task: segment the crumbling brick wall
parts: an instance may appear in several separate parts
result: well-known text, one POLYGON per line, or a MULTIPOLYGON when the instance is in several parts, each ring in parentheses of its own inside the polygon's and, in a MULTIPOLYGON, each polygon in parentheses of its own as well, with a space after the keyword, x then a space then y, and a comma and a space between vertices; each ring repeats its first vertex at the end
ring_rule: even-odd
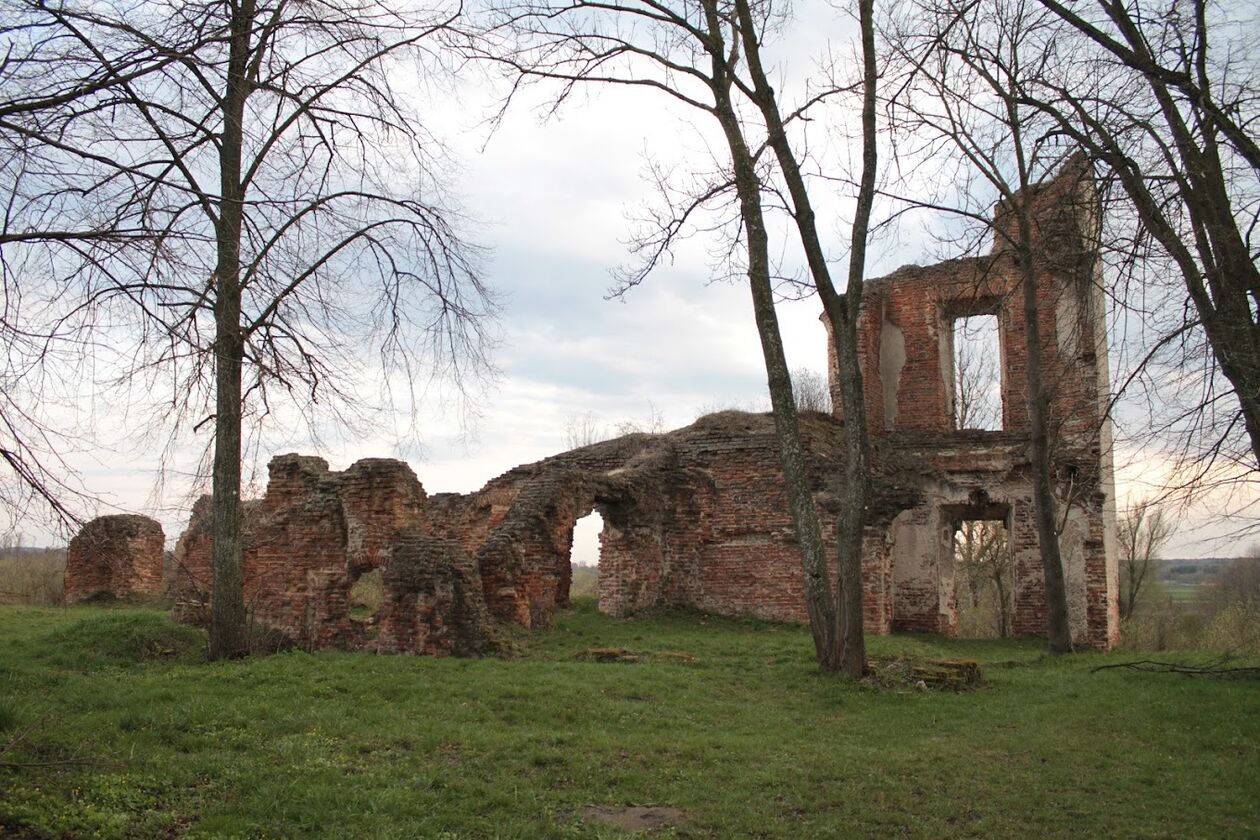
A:
POLYGON ((377 652, 472 656, 488 652, 493 646, 487 630, 491 623, 484 601, 481 578, 472 557, 457 543, 428 535, 414 528, 397 533, 391 543, 384 576, 385 597, 379 612, 379 634, 376 647, 377 652))
POLYGON ((148 517, 126 514, 97 517, 83 526, 69 544, 64 575, 64 599, 69 604, 105 594, 119 598, 134 594, 156 594, 162 591, 165 538, 161 525, 148 517))
MULTIPOLYGON (((285 454, 271 460, 266 496, 246 505, 244 590, 252 621, 311 649, 362 649, 435 654, 479 650, 491 635, 488 623, 478 621, 486 616, 479 581, 472 563, 459 564, 459 554, 416 545, 411 536, 426 523, 425 493, 411 469, 403 462, 386 459, 366 459, 341 472, 331 472, 323 458, 285 454), (349 599, 352 586, 365 572, 386 567, 384 602, 375 621, 352 620, 349 599), (416 569, 433 568, 435 557, 445 558, 444 577, 423 584, 415 582, 416 569), (477 585, 467 585, 470 574, 477 585)), ((171 589, 185 599, 206 600, 212 588, 212 516, 209 496, 196 503, 189 525, 177 544, 171 589)))
MULTIPOLYGON (((430 510, 433 527, 466 545, 478 560, 492 614, 526 626, 544 626, 567 599, 569 559, 574 522, 593 509, 601 513, 599 603, 601 611, 620 616, 664 606, 684 606, 718 613, 794 621, 806 621, 799 551, 786 499, 773 420, 768 416, 724 411, 701 419, 691 426, 661 435, 634 435, 599 443, 514 469, 459 502, 441 499, 446 518, 430 510), (490 528, 470 510, 495 518, 490 528)), ((869 537, 867 624, 873 632, 887 632, 892 611, 884 530, 895 515, 919 496, 878 476, 869 537)), ((843 456, 838 423, 830 417, 816 415, 801 418, 810 480, 830 542, 836 505, 829 486, 843 456)))
MULTIPOLYGON (((785 493, 773 420, 767 415, 721 412, 669 433, 629 435, 514 468, 473 493, 426 495, 410 469, 396 461, 361 461, 342 473, 330 472, 322 459, 288 455, 273 460, 266 496, 250 508, 246 537, 246 593, 259 619, 314 647, 344 647, 432 653, 480 651, 494 620, 541 628, 568 602, 573 525, 593 509, 602 515, 599 606, 606 614, 625 615, 662 606, 688 606, 717 613, 806 621, 799 551, 785 493), (355 578, 382 567, 387 595, 373 628, 349 620, 347 597, 355 578)), ((1009 530, 1014 567, 1014 628, 1017 633, 1043 633, 1045 607, 1028 472, 1024 327, 1013 255, 1001 244, 985 257, 901 270, 867 284, 858 334, 875 465, 863 547, 864 622, 870 632, 910 629, 954 634, 958 623, 952 532, 962 518, 1004 518, 1009 530), (952 428, 952 318, 982 312, 997 314, 1002 338, 1003 431, 988 432, 952 428)), ((1079 166, 1035 190, 1041 356, 1051 394, 1060 492, 1073 495, 1062 540, 1076 641, 1107 648, 1117 634, 1114 504, 1105 403, 1108 387, 1089 180, 1079 166)), ((844 471, 840 418, 806 414, 800 419, 808 476, 828 546, 834 546, 835 477, 844 471)), ((208 505, 201 501, 177 551, 177 574, 204 587, 209 579, 208 505)))
MULTIPOLYGON (((468 651, 477 646, 450 630, 457 622, 453 609, 481 626, 482 617, 533 627, 550 625, 556 609, 568 603, 573 532, 576 521, 594 509, 604 516, 599 604, 606 613, 625 615, 662 606, 688 606, 722 613, 804 621, 803 586, 794 530, 786 506, 773 421, 769 416, 726 411, 664 435, 637 434, 583 448, 510 470, 473 494, 427 496, 409 468, 397 461, 360 461, 343 472, 332 472, 321 458, 287 455, 272 459, 265 497, 245 505, 245 594, 254 620, 308 647, 439 653, 468 651), (353 581, 374 567, 384 569, 385 599, 373 625, 351 620, 348 598, 353 581)), ((187 598, 205 598, 211 587, 211 509, 206 497, 199 501, 176 550, 172 588, 187 598)), ((825 522, 835 506, 828 487, 840 448, 837 421, 818 414, 802 420, 811 479, 825 522)), ((875 550, 869 607, 874 630, 887 630, 890 612, 885 553, 875 550)), ((888 515, 873 520, 872 545, 882 545, 884 525, 909 501, 886 494, 888 515)))
MULTIPOLYGON (((954 260, 927 267, 909 266, 865 285, 858 337, 868 426, 875 445, 877 469, 896 462, 919 471, 926 502, 900 516, 890 529, 894 628, 954 633, 957 625, 952 534, 961 518, 982 518, 968 507, 975 493, 984 493, 986 507, 1003 511, 1014 559, 1014 631, 1020 634, 1045 633, 1045 592, 1033 513, 1028 442, 1026 329, 1020 272, 1010 240, 1015 222, 1011 213, 998 207, 993 249, 983 257, 954 260), (999 324, 1002 409, 1001 431, 954 429, 953 320, 976 314, 995 314, 999 324)), ((1087 164, 1080 158, 1070 160, 1055 179, 1031 188, 1032 242, 1037 278, 1038 349, 1049 405, 1057 497, 1068 512, 1060 543, 1065 565, 1073 638, 1078 643, 1106 649, 1118 640, 1118 572, 1114 549, 1115 496, 1107 402, 1109 395, 1104 303, 1097 249, 1097 202, 1087 164)), ((833 344, 830 361, 833 394, 839 383, 833 344)))

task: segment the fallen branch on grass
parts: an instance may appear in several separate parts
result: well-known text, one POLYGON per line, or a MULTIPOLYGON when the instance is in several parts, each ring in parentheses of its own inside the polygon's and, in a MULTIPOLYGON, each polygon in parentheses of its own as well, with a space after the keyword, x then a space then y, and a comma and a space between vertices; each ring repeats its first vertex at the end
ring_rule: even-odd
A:
POLYGON ((1260 666, 1241 666, 1227 667, 1221 663, 1212 663, 1205 665, 1192 665, 1147 659, 1130 662, 1101 665, 1091 669, 1091 673, 1112 669, 1125 669, 1153 673, 1176 673, 1192 676, 1212 676, 1250 678, 1260 678, 1260 666))

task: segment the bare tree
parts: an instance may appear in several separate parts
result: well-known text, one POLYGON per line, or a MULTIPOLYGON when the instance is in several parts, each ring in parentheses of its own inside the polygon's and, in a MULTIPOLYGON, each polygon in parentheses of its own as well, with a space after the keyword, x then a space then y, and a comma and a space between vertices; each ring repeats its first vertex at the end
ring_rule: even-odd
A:
POLYGON ((523 0, 498 6, 498 25, 516 40, 507 62, 521 80, 544 78, 561 83, 561 101, 581 82, 654 89, 715 121, 729 156, 717 175, 670 208, 638 246, 644 264, 626 276, 622 292, 638 284, 688 230, 693 217, 721 202, 733 200, 739 225, 727 254, 742 258, 763 353, 789 503, 800 544, 807 602, 818 660, 822 669, 858 677, 866 668, 862 634, 861 545, 868 488, 868 455, 856 334, 876 164, 873 32, 870 0, 861 1, 863 73, 863 167, 851 240, 848 281, 843 293, 834 288, 800 160, 787 129, 799 110, 785 117, 761 60, 763 40, 773 34, 784 10, 768 2, 752 4, 746 0, 523 0), (833 589, 821 528, 808 483, 792 388, 775 309, 765 194, 773 169, 761 154, 770 149, 806 259, 811 284, 821 297, 840 356, 847 463, 839 494, 843 508, 838 520, 839 592, 833 589))
POLYGON ((459 237, 436 178, 435 144, 394 84, 396 71, 429 72, 440 64, 441 38, 457 15, 375 0, 288 0, 131 4, 4 0, 20 46, 7 54, 22 82, 16 108, 0 109, 0 137, 22 153, 20 163, 5 170, 10 196, 3 234, 6 290, 18 286, 12 272, 21 265, 25 322, 42 315, 48 332, 123 349, 114 369, 138 391, 165 390, 165 417, 213 425, 214 570, 210 653, 217 658, 246 653, 241 496, 242 420, 316 402, 346 418, 362 403, 357 381, 370 371, 399 369, 407 381, 468 374, 485 364, 492 301, 477 272, 475 251, 459 237), (374 339, 377 355, 360 354, 363 339, 374 339))
POLYGON ((631 419, 623 420, 616 425, 616 434, 623 436, 633 434, 659 434, 665 431, 664 416, 650 399, 647 404, 647 412, 642 420, 631 419))
POLYGON ((588 411, 566 417, 564 435, 566 449, 576 449, 606 440, 609 436, 599 423, 594 412, 588 411))
POLYGON ((1117 530, 1121 589, 1120 598, 1121 618, 1127 618, 1133 615, 1144 589, 1149 589, 1148 583, 1157 568, 1160 552, 1173 535, 1173 522, 1165 517, 1163 507, 1156 503, 1144 501, 1134 505, 1117 519, 1117 530))
POLYGON ((1255 236, 1260 222, 1260 150, 1254 125, 1260 117, 1260 35, 1242 5, 1209 3, 1205 0, 1094 0, 1082 3, 1038 0, 1070 32, 1079 33, 1076 58, 1090 63, 1089 80, 1044 81, 1025 90, 1024 100, 1054 118, 1061 130, 1107 167, 1125 191, 1145 232, 1174 264, 1219 370, 1231 386, 1239 411, 1223 420, 1212 456, 1242 422, 1250 448, 1249 471, 1260 469, 1260 277, 1255 236))
POLYGON ((1260 331, 1255 295, 1260 278, 1255 237, 1260 219, 1260 171, 1253 126, 1260 115, 1260 40, 1246 4, 1211 3, 1194 0, 1093 0, 1071 3, 1037 0, 1055 25, 1054 50, 1072 70, 1029 83, 1022 92, 1023 101, 1052 121, 1048 131, 1071 139, 1090 154, 1113 194, 1110 218, 1131 216, 1123 243, 1140 282, 1116 287, 1115 302, 1133 309, 1129 332, 1155 329, 1126 383, 1149 403, 1141 434, 1175 459, 1175 469, 1166 489, 1184 497, 1222 483, 1256 483, 1260 460, 1256 432, 1260 331))
POLYGON ((1047 598, 1047 635, 1051 653, 1072 651, 1064 573, 1058 537, 1062 513, 1054 488, 1050 457, 1056 422, 1048 408, 1053 385, 1043 368, 1038 293, 1041 274, 1047 267, 1034 236, 1036 185, 1063 163, 1064 151, 1046 142, 1045 118, 1020 98, 1027 78, 1049 76, 1046 66, 1050 54, 1039 54, 1030 44, 1046 31, 1045 14, 1030 13, 1031 0, 923 0, 890 26, 890 42, 899 70, 890 80, 887 104, 894 130, 901 133, 903 148, 917 146, 915 153, 952 158, 958 168, 969 173, 945 206, 973 221, 1013 253, 1025 334, 1029 453, 1034 493, 1034 511, 1047 598), (990 205, 995 197, 997 206, 990 218, 990 205))
POLYGON ((794 400, 797 410, 801 412, 816 412, 826 414, 832 414, 832 401, 827 377, 822 373, 808 368, 800 367, 793 371, 791 375, 793 388, 794 400))

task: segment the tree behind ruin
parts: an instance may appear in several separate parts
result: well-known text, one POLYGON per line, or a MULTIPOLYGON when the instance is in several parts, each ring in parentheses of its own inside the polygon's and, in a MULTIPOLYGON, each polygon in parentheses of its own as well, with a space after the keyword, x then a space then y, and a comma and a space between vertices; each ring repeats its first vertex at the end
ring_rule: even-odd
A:
POLYGON ((1165 516, 1165 509, 1157 503, 1143 501, 1134 505, 1117 519, 1117 528, 1120 574, 1120 616, 1127 619, 1133 615, 1144 592, 1149 592, 1158 570, 1159 555, 1173 535, 1173 521, 1165 516))
POLYGON ((276 417, 320 422, 361 419, 359 379, 401 373, 401 401, 414 406, 426 383, 443 376, 459 380, 485 369, 493 302, 479 275, 476 250, 461 238, 437 177, 441 154, 396 80, 440 71, 441 37, 457 15, 368 0, 158 3, 133 8, 108 4, 51 6, 25 0, 5 0, 14 43, 4 66, 7 109, 0 108, 0 135, 18 160, 4 171, 12 194, 4 251, 6 292, 22 270, 24 318, 49 334, 121 349, 108 363, 113 373, 161 396, 158 417, 178 429, 213 424, 214 572, 211 655, 236 657, 246 652, 246 610, 242 591, 241 481, 243 421, 276 417), (375 356, 358 352, 365 339, 378 348, 375 356))

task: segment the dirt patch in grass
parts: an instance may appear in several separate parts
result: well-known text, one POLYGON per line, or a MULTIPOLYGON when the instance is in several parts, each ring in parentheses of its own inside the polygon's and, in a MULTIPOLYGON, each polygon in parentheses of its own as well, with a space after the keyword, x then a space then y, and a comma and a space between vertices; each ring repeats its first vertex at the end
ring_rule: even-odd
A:
POLYGON ((576 653, 573 658, 583 661, 606 662, 635 663, 639 661, 640 656, 624 648, 591 648, 576 653))
POLYGON ((670 807, 620 806, 610 806, 592 805, 582 809, 581 814, 584 819, 601 823, 627 831, 653 831, 678 825, 686 821, 689 815, 681 809, 670 807))

